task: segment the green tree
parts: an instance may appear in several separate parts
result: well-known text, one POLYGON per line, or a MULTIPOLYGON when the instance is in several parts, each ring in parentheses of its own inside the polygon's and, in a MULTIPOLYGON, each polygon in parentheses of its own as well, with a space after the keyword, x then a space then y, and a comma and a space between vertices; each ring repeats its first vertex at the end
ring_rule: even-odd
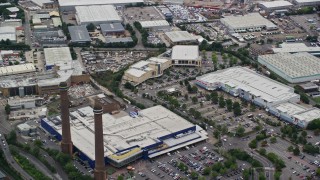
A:
POLYGON ((185 100, 188 100, 189 98, 188 94, 185 94, 184 96, 185 100))
POLYGON ((91 23, 86 26, 86 27, 89 32, 94 32, 96 28, 94 24, 92 23, 91 23))
POLYGON ((295 147, 293 150, 293 154, 296 156, 300 155, 300 151, 298 147, 295 147))
POLYGON ((11 108, 9 104, 6 104, 5 108, 6 114, 10 114, 11 110, 11 108))
POLYGON ((225 101, 223 96, 220 96, 219 99, 219 106, 220 108, 224 108, 225 106, 225 101))
POLYGON ((12 129, 7 137, 7 140, 8 144, 16 144, 17 138, 16 132, 13 130, 12 129))
POLYGON ((259 154, 260 154, 264 156, 265 156, 267 151, 266 150, 265 148, 260 148, 259 150, 259 154))
POLYGON ((320 129, 320 119, 316 119, 308 123, 307 128, 307 129, 311 130, 320 129))
POLYGON ((319 167, 316 171, 316 175, 319 176, 320 176, 320 169, 319 167))
POLYGON ((241 109, 239 102, 234 102, 233 105, 233 111, 235 116, 240 116, 242 112, 241 109))
POLYGON ((195 105, 198 101, 198 98, 194 96, 193 98, 192 96, 192 101, 195 105))
POLYGON ((198 173, 197 173, 193 171, 193 173, 192 171, 190 175, 191 179, 198 179, 198 175, 199 177, 198 173))
POLYGON ((258 143, 256 139, 252 140, 249 144, 249 146, 252 150, 253 149, 257 148, 258 143))
POLYGON ((240 137, 242 137, 243 136, 245 132, 245 128, 243 126, 239 125, 236 130, 236 135, 240 137))
POLYGON ((276 137, 272 137, 271 139, 270 137, 270 143, 272 143, 273 144, 277 142, 277 138, 276 137))

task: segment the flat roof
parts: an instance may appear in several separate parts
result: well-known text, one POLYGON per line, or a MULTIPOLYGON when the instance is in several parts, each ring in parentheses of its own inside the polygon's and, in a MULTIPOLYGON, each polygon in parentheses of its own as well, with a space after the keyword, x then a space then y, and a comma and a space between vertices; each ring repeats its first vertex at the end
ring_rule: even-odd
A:
POLYGON ((51 0, 31 0, 32 2, 41 7, 45 4, 52 3, 54 2, 51 0))
POLYGON ((226 16, 220 20, 225 24, 233 29, 242 28, 247 28, 260 26, 273 27, 277 27, 277 26, 267 19, 262 16, 258 13, 249 13, 249 14, 234 16, 226 16))
POLYGON ((91 40, 89 33, 86 27, 84 26, 68 26, 68 29, 70 33, 72 43, 73 42, 90 42, 91 40))
MULTIPOLYGON (((129 115, 117 118, 109 114, 102 114, 103 122, 104 144, 104 155, 117 160, 127 157, 113 156, 117 153, 124 150, 136 148, 140 149, 161 142, 160 137, 176 133, 196 126, 182 118, 162 106, 158 105, 138 112, 138 116, 134 117, 129 116, 129 115)), ((71 119, 71 135, 73 143, 81 152, 85 154, 91 159, 95 160, 94 141, 94 128, 93 109, 90 107, 84 107, 70 113, 71 119)), ((61 120, 59 116, 51 119, 44 118, 43 120, 53 127, 57 132, 61 134, 61 120)), ((191 134, 196 134, 201 137, 197 131, 191 134)), ((198 131, 202 130, 201 127, 198 131)))
POLYGON ((144 0, 106 0, 108 1, 104 0, 57 0, 59 1, 59 5, 63 7, 64 6, 78 6, 95 5, 113 4, 117 5, 118 4, 125 4, 140 3, 144 3, 144 0))
POLYGON ((314 108, 310 109, 310 110, 295 114, 294 117, 300 120, 302 120, 306 122, 309 122, 314 120, 320 118, 320 109, 316 108, 314 108))
POLYGON ((288 100, 299 95, 294 93, 294 89, 293 88, 283 84, 261 75, 250 69, 245 67, 233 67, 222 70, 219 70, 196 78, 198 82, 204 84, 208 87, 215 86, 219 83, 221 83, 231 87, 235 89, 241 89, 260 98, 269 102, 287 101, 288 100))
POLYGON ((313 3, 319 2, 320 4, 320 0, 295 0, 295 2, 300 3, 312 3, 315 2, 313 3))
POLYGON ((143 70, 132 68, 129 69, 125 72, 135 77, 140 77, 146 73, 144 70, 143 70))
POLYGON ((304 107, 294 103, 286 102, 287 103, 282 103, 278 105, 275 106, 276 109, 291 116, 293 116, 295 114, 299 113, 308 109, 309 108, 304 107))
POLYGON ((260 4, 267 8, 271 8, 284 7, 288 7, 293 5, 293 4, 287 1, 281 0, 277 0, 279 1, 274 1, 262 2, 258 3, 260 4))
POLYGON ((70 69, 71 67, 72 59, 69 47, 56 47, 54 48, 44 48, 44 54, 46 62, 46 66, 51 66, 55 65, 60 66, 60 69, 70 69))
POLYGON ((134 40, 130 37, 121 37, 123 38, 119 37, 121 38, 106 38, 106 43, 116 43, 121 42, 126 43, 131 42, 134 40))
POLYGON ((174 60, 200 60, 199 57, 199 46, 195 45, 175 45, 177 46, 173 46, 172 50, 172 54, 171 58, 174 60))
POLYGON ((122 20, 120 16, 118 14, 113 5, 101 5, 97 6, 77 6, 75 7, 76 11, 76 14, 80 23, 93 22, 103 22, 116 21, 120 21, 122 20))
POLYGON ((16 74, 27 73, 31 72, 35 72, 36 70, 35 66, 31 63, 25 63, 27 64, 23 64, 8 66, 0 67, 0 76, 4 76, 16 74))
POLYGON ((160 27, 166 26, 170 26, 168 22, 169 21, 163 20, 155 20, 151 21, 140 21, 141 26, 144 28, 160 27))
POLYGON ((151 57, 151 58, 146 61, 148 61, 158 63, 165 63, 169 61, 168 59, 161 58, 155 57, 151 57))
POLYGON ((196 41, 197 39, 197 37, 193 36, 193 35, 186 31, 171 31, 169 32, 165 32, 165 35, 173 42, 179 42, 192 41, 196 41))
POLYGON ((9 7, 5 9, 9 10, 11 12, 18 12, 19 10, 19 8, 15 7, 9 7))
POLYGON ((101 31, 104 32, 120 32, 125 31, 125 29, 121 23, 107 23, 103 24, 100 24, 101 31))
POLYGON ((282 53, 272 54, 262 55, 258 57, 258 61, 262 64, 267 66, 269 68, 271 67, 276 69, 287 76, 294 78, 307 77, 311 76, 320 75, 320 59, 308 53, 304 52, 299 52, 301 53, 296 53, 292 54, 288 53, 282 53))
POLYGON ((53 17, 52 19, 54 27, 58 27, 63 25, 62 24, 60 17, 53 17))
POLYGON ((309 47, 305 45, 307 44, 301 43, 283 43, 279 45, 279 48, 272 48, 273 52, 276 53, 287 52, 291 53, 300 52, 308 52, 310 53, 315 52, 320 53, 320 47, 309 47))

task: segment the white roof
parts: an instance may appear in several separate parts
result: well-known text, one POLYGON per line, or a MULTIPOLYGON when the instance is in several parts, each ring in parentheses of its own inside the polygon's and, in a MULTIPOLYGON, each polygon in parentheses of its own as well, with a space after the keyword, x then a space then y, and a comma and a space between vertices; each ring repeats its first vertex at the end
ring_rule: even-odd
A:
POLYGON ((249 13, 249 14, 234 16, 227 16, 221 19, 222 22, 228 26, 233 29, 242 28, 247 28, 261 26, 271 27, 275 27, 277 26, 267 19, 263 17, 258 13, 249 13))
POLYGON ((269 69, 271 67, 276 69, 287 76, 293 78, 306 77, 320 75, 320 59, 308 53, 304 52, 299 52, 301 53, 296 53, 292 54, 288 53, 280 53, 274 54, 262 55, 258 57, 258 61, 262 64, 266 65, 269 69))
POLYGON ((45 4, 52 3, 54 2, 50 0, 31 0, 32 2, 41 7, 45 4))
POLYGON ((129 69, 125 72, 135 77, 140 77, 146 73, 145 71, 137 69, 131 68, 129 69))
POLYGON ((309 108, 304 107, 294 103, 286 102, 275 106, 276 109, 291 116, 295 114, 299 113, 308 109, 309 108))
POLYGON ((145 1, 143 0, 57 0, 59 1, 59 5, 63 7, 64 6, 80 6, 93 5, 97 5, 114 4, 125 4, 138 3, 142 3, 145 1))
POLYGON ((179 42, 192 41, 196 41, 197 39, 197 37, 193 36, 193 35, 186 31, 173 31, 169 32, 166 32, 165 35, 173 42, 179 42))
POLYGON ((234 88, 235 89, 241 89, 252 94, 256 96, 260 96, 260 98, 269 102, 287 101, 294 97, 300 96, 295 94, 293 88, 278 82, 256 73, 254 71, 244 67, 233 67, 207 74, 196 78, 200 83, 204 84, 208 87, 213 86, 217 86, 218 83, 225 84, 234 88))
POLYGON ((315 52, 319 53, 320 51, 320 47, 309 47, 305 45, 307 44, 301 43, 283 43, 279 45, 281 47, 277 48, 272 48, 273 52, 275 53, 288 52, 292 53, 299 52, 307 52, 311 53, 315 52))
POLYGON ((153 57, 151 57, 151 58, 146 61, 148 61, 162 64, 168 62, 169 60, 168 59, 153 57))
POLYGON ((308 122, 309 122, 316 119, 320 118, 320 109, 316 108, 313 108, 307 111, 302 112, 295 115, 293 116, 296 118, 300 120, 302 120, 308 122))
POLYGON ((31 63, 28 63, 24 64, 14 65, 10 66, 0 67, 0 76, 12 75, 16 74, 32 72, 35 72, 36 70, 33 64, 31 63))
POLYGON ((172 48, 172 54, 171 58, 174 60, 199 60, 199 47, 195 45, 177 45, 172 48))
POLYGON ((155 20, 153 21, 140 21, 140 23, 143 28, 147 28, 158 27, 169 26, 169 23, 165 20, 155 20))
MULTIPOLYGON (((194 125, 172 112, 161 106, 156 106, 139 111, 139 116, 133 118, 128 115, 123 117, 117 118, 109 114, 103 114, 104 149, 105 155, 110 158, 114 158, 114 154, 121 150, 128 149, 138 146, 139 149, 152 145, 160 141, 160 137, 184 130, 195 127, 194 125)), ((94 126, 93 111, 91 107, 83 107, 69 114, 74 117, 71 121, 71 135, 73 143, 78 149, 89 157, 89 158, 94 160, 95 156, 94 145, 94 126)), ((43 119, 49 124, 61 134, 61 125, 54 125, 49 119, 43 119)), ((119 157, 117 158, 124 160, 129 157, 119 157)), ((185 141, 191 140, 189 138, 185 141)), ((198 131, 202 130, 201 127, 198 131)), ((197 132, 193 133, 197 135, 197 132)))
POLYGON ((70 69, 71 67, 72 59, 69 47, 59 47, 55 48, 44 48, 44 52, 46 63, 47 66, 54 65, 60 66, 60 69, 70 69))
POLYGON ((131 66, 131 68, 142 68, 147 66, 150 62, 146 61, 140 61, 136 63, 131 66))
POLYGON ((78 19, 80 23, 95 22, 108 22, 121 21, 121 17, 120 17, 115 9, 115 7, 111 5, 101 5, 99 6, 77 6, 75 7, 78 19))
POLYGON ((62 23, 60 17, 54 17, 56 18, 52 18, 53 23, 54 27, 57 27, 62 25, 62 23))
POLYGON ((320 0, 295 0, 295 2, 299 3, 297 4, 304 3, 318 3, 316 2, 320 3, 320 0))
POLYGON ((5 8, 11 12, 18 12, 19 10, 19 8, 15 7, 14 7, 5 8))
POLYGON ((267 8, 272 8, 281 7, 279 8, 284 7, 288 7, 292 6, 292 3, 291 3, 287 1, 281 0, 277 0, 279 1, 272 1, 264 2, 260 2, 260 4, 267 8))

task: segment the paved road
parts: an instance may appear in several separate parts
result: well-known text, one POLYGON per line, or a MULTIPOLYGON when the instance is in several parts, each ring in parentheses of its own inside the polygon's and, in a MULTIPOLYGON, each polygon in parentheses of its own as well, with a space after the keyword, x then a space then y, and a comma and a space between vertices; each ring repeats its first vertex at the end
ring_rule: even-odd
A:
POLYGON ((10 149, 9 151, 8 145, 5 139, 5 138, 2 137, 3 135, 1 137, 1 139, 4 141, 0 143, 0 147, 1 147, 4 153, 4 155, 8 163, 24 178, 22 179, 29 180, 33 180, 33 178, 18 165, 17 162, 16 162, 11 154, 10 149))
POLYGON ((25 13, 25 23, 24 27, 25 39, 25 44, 30 45, 28 46, 32 47, 31 35, 30 20, 30 12, 26 10, 24 11, 25 13))

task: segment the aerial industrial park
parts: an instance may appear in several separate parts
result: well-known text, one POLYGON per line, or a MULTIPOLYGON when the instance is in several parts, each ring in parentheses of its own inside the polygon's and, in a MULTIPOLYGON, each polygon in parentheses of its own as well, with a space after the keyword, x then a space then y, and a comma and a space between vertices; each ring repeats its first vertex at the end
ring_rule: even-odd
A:
POLYGON ((136 0, 0 0, 0 179, 19 180, 133 180, 307 180, 320 180, 320 0, 136 0))

